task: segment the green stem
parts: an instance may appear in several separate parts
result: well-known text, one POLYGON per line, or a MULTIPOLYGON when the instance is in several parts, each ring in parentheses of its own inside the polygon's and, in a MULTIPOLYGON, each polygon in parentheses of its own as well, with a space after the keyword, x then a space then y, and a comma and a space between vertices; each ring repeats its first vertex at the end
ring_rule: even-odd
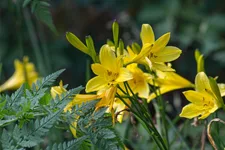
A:
POLYGON ((164 142, 164 141, 159 133, 155 127, 155 126, 152 120, 152 116, 151 116, 149 111, 147 107, 147 101, 144 101, 142 100, 143 103, 141 103, 137 100, 139 99, 137 95, 135 94, 134 93, 131 88, 127 82, 125 82, 124 85, 127 90, 128 91, 126 95, 129 95, 129 91, 131 92, 132 96, 130 99, 131 102, 134 106, 137 111, 136 111, 132 109, 131 110, 138 119, 141 120, 141 123, 146 130, 156 143, 160 149, 164 149, 167 150, 167 148, 164 142))
MULTIPOLYGON (((154 105, 156 109, 157 112, 158 110, 158 117, 157 115, 159 124, 161 127, 161 133, 164 138, 165 136, 165 141, 168 149, 170 149, 169 146, 170 148, 168 133, 168 129, 166 121, 166 117, 164 116, 166 116, 165 107, 165 103, 162 98, 161 93, 159 87, 158 89, 154 89, 155 93, 157 97, 158 103, 158 107, 157 104, 154 105), (161 118, 162 122, 162 126, 161 123, 161 122, 159 118, 161 118)), ((153 82, 154 87, 156 87, 155 84, 154 79, 153 82)))
POLYGON ((121 98, 119 94, 117 94, 117 97, 127 106, 139 121, 145 129, 153 139, 156 143, 160 149, 161 150, 167 150, 162 146, 164 145, 160 143, 160 140, 158 140, 158 135, 157 137, 153 131, 152 132, 153 128, 152 130, 151 126, 149 126, 147 122, 144 120, 143 119, 140 114, 138 114, 134 109, 133 111, 133 107, 132 109, 129 104, 126 103, 126 101, 124 101, 122 97, 121 98))
POLYGON ((180 133, 176 128, 174 125, 174 124, 167 115, 166 118, 166 119, 170 126, 171 126, 172 130, 174 130, 175 134, 177 134, 177 135, 183 143, 185 147, 186 150, 190 150, 190 149, 186 142, 180 133))
POLYGON ((46 68, 44 66, 44 60, 41 54, 41 50, 38 44, 38 40, 36 35, 35 32, 34 26, 32 22, 30 14, 27 9, 28 8, 24 8, 24 14, 25 22, 27 26, 28 31, 30 38, 32 46, 32 48, 34 52, 36 59, 38 63, 37 62, 38 69, 42 74, 43 75, 47 75, 46 72, 46 68))
POLYGON ((38 24, 38 28, 39 32, 40 42, 42 46, 43 52, 44 60, 46 63, 46 67, 48 71, 47 70, 47 74, 51 73, 52 71, 50 57, 51 59, 48 48, 47 47, 46 40, 43 29, 42 25, 39 23, 38 24))

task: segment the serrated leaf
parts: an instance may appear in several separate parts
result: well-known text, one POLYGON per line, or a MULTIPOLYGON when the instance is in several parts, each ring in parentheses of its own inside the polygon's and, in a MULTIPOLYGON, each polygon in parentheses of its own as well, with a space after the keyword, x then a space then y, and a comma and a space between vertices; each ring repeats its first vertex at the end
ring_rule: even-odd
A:
POLYGON ((21 96, 23 95, 24 89, 24 83, 16 92, 12 94, 11 99, 10 103, 9 101, 9 106, 11 106, 15 103, 14 102, 18 101, 21 96))
POLYGON ((23 4, 23 8, 27 6, 32 0, 24 0, 23 4))
POLYGON ((52 16, 49 8, 50 4, 44 1, 34 1, 34 4, 32 4, 32 11, 38 20, 39 20, 46 25, 56 34, 57 34, 57 31, 55 26, 53 22, 52 16))
POLYGON ((88 138, 86 136, 82 136, 82 137, 66 142, 61 143, 57 144, 56 143, 52 145, 54 146, 49 146, 45 149, 48 150, 68 150, 79 149, 80 144, 85 140, 88 138))

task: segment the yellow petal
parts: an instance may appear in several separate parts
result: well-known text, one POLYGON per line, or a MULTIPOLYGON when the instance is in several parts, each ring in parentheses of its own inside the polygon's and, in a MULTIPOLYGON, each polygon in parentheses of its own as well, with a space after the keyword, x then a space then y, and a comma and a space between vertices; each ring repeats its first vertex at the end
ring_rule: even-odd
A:
POLYGON ((152 66, 153 70, 167 71, 176 71, 174 69, 170 67, 163 63, 153 62, 152 61, 152 66))
POLYGON ((118 78, 117 77, 116 82, 122 82, 130 80, 133 78, 132 74, 128 69, 124 68, 120 68, 120 70, 118 78))
POLYGON ((152 27, 148 24, 143 24, 142 27, 140 35, 142 42, 143 45, 147 43, 152 44, 155 42, 154 31, 153 33, 152 27))
POLYGON ((118 63, 115 53, 110 47, 111 46, 105 45, 103 45, 100 50, 100 54, 99 55, 101 64, 107 69, 109 70, 113 70, 114 71, 118 69, 117 67, 118 63))
POLYGON ((193 104, 189 104, 184 107, 183 108, 181 114, 178 116, 183 117, 190 119, 191 119, 200 115, 203 113, 203 110, 198 108, 200 107, 198 106, 193 104))
POLYGON ((204 72, 199 72, 196 76, 195 80, 196 90, 197 91, 201 92, 205 92, 206 90, 211 91, 211 89, 208 77, 206 75, 204 72))
POLYGON ((208 95, 198 92, 191 90, 187 91, 183 92, 183 93, 187 99, 189 101, 196 105, 205 105, 203 104, 208 103, 208 101, 212 101, 210 102, 214 103, 214 100, 208 95))
POLYGON ((140 60, 141 59, 145 58, 149 53, 153 45, 152 45, 148 43, 144 45, 143 46, 139 54, 135 56, 133 60, 132 61, 132 62, 136 62, 140 60))
POLYGON ((149 84, 148 86, 147 82, 141 82, 140 84, 136 86, 135 92, 139 94, 137 95, 142 98, 146 98, 147 99, 149 95, 149 84))
POLYGON ((24 57, 23 62, 19 61, 20 60, 15 60, 14 63, 15 71, 11 77, 2 85, 0 87, 0 92, 7 90, 13 89, 12 90, 18 89, 21 85, 27 81, 27 83, 31 86, 38 78, 38 74, 35 69, 35 67, 33 63, 27 62, 29 61, 28 57, 24 57), (27 78, 24 77, 26 76, 27 78))
POLYGON ((113 107, 113 104, 115 96, 117 89, 117 88, 113 86, 111 87, 105 91, 104 96, 96 105, 95 108, 96 106, 96 110, 97 110, 101 107, 109 107, 110 112, 111 111, 113 107))
MULTIPOLYGON (((77 125, 77 121, 74 121, 70 126, 70 130, 75 138, 77 138, 76 131, 77 125)), ((75 118, 78 119, 79 119, 79 117, 75 118)))
POLYGON ((225 96, 225 84, 223 83, 219 83, 218 86, 222 97, 225 96))
POLYGON ((52 86, 50 92, 52 97, 54 98, 58 95, 59 97, 62 93, 66 92, 66 89, 64 87, 58 86, 54 86, 53 88, 52 86))
POLYGON ((154 53, 164 48, 164 46, 165 48, 168 43, 170 38, 170 33, 167 33, 163 35, 158 39, 156 40, 152 49, 151 52, 154 53))
POLYGON ((92 70, 95 74, 99 76, 104 77, 104 76, 107 71, 103 65, 96 63, 91 65, 92 70))
POLYGON ((97 91, 106 87, 108 83, 107 84, 107 80, 106 82, 105 79, 99 76, 97 76, 89 80, 86 86, 86 91, 87 93, 95 91, 97 91))
POLYGON ((73 100, 72 102, 74 106, 75 105, 85 103, 89 101, 95 100, 100 98, 101 96, 93 94, 77 94, 73 100))
POLYGON ((157 62, 169 62, 175 60, 180 56, 181 52, 181 50, 179 48, 171 46, 167 46, 163 49, 158 51, 159 52, 154 53, 154 56, 150 58, 152 61, 157 62))
POLYGON ((205 112, 199 117, 197 118, 200 119, 204 119, 208 117, 211 113, 209 112, 205 112))
POLYGON ((153 99, 160 95, 161 93, 161 95, 171 91, 183 88, 187 88, 185 87, 180 86, 178 85, 162 85, 158 91, 157 89, 157 96, 155 93, 151 93, 148 97, 147 101, 148 103, 153 99))

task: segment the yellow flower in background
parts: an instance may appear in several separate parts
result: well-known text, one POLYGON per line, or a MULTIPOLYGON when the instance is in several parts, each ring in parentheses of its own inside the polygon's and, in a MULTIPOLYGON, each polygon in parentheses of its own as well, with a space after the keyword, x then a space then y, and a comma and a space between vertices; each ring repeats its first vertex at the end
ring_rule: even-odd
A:
POLYGON ((146 98, 147 99, 149 95, 150 91, 148 83, 149 80, 153 78, 152 77, 150 74, 146 73, 143 72, 138 66, 138 64, 134 63, 129 65, 128 64, 127 68, 132 74, 133 75, 133 79, 129 80, 128 83, 132 90, 135 94, 138 93, 138 96, 142 98, 146 98))
POLYGON ((59 96, 63 93, 67 91, 63 86, 63 84, 62 79, 59 84, 59 86, 55 86, 51 87, 50 93, 51 91, 51 95, 54 99, 57 95, 59 96))
POLYGON ((16 59, 14 62, 15 71, 13 75, 2 85, 0 87, 0 92, 7 90, 14 90, 19 88, 22 84, 26 82, 31 86, 38 78, 38 73, 36 71, 35 67, 33 63, 29 62, 29 58, 28 57, 24 57, 22 62, 16 59))
POLYGON ((151 93, 148 98, 148 102, 149 102, 156 97, 161 94, 162 94, 175 90, 185 88, 194 88, 194 86, 191 82, 174 72, 164 72, 157 70, 156 72, 156 76, 157 76, 154 80, 150 80, 150 84, 160 89, 156 90, 156 93, 154 92, 151 93))
POLYGON ((170 33, 167 33, 162 36, 156 40, 155 39, 154 33, 151 26, 148 24, 143 24, 142 27, 140 35, 142 41, 142 45, 145 46, 146 44, 150 45, 149 44, 153 46, 148 50, 148 55, 145 59, 141 60, 143 61, 150 66, 150 68, 155 70, 156 69, 163 71, 173 71, 175 70, 169 67, 164 63, 169 62, 176 60, 180 55, 182 51, 178 48, 173 46, 165 46, 168 44, 170 37, 170 33))
POLYGON ((86 86, 86 91, 87 93, 95 91, 97 91, 108 88, 112 85, 115 85, 121 82, 127 81, 133 78, 132 75, 129 70, 123 67, 122 65, 122 61, 121 57, 116 57, 115 52, 107 45, 103 45, 100 51, 99 60, 100 58, 100 63, 96 63, 91 66, 93 71, 97 76, 89 80, 86 86))
POLYGON ((204 119, 221 107, 222 106, 218 105, 218 100, 210 85, 209 79, 208 78, 204 72, 200 72, 196 75, 195 82, 195 91, 191 90, 183 92, 188 101, 192 102, 184 107, 183 107, 180 117, 183 117, 191 119, 192 118, 200 116, 199 119, 204 119))
MULTIPOLYGON (((53 99, 55 99, 57 95, 60 97, 60 95, 68 91, 63 87, 63 83, 64 82, 60 81, 59 86, 55 86, 51 87, 50 92, 53 99)), ((79 117, 78 115, 75 119, 75 121, 71 123, 70 128, 71 131, 74 137, 77 137, 76 134, 77 121, 79 118, 79 117)), ((72 107, 74 106, 72 100, 71 103, 70 101, 64 109, 64 112, 71 111, 72 107)))
MULTIPOLYGON (((115 109, 115 114, 117 114, 116 118, 119 123, 122 123, 123 117, 126 111, 125 110, 127 107, 120 99, 116 98, 114 103, 113 106, 114 111, 115 109)), ((127 99, 124 99, 128 105, 132 105, 131 104, 130 100, 126 98, 127 99)))

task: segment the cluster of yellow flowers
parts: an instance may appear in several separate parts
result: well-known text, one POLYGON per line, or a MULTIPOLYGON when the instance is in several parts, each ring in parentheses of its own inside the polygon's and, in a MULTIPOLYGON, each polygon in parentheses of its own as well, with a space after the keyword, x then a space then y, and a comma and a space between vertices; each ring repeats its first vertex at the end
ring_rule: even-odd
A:
MULTIPOLYGON (((167 46, 170 38, 170 33, 166 33, 156 40, 152 27, 148 24, 143 24, 141 29, 140 36, 142 42, 141 46, 135 43, 125 48, 122 40, 118 40, 119 30, 118 24, 114 21, 113 28, 113 37, 114 41, 109 41, 100 48, 99 55, 95 51, 93 39, 89 36, 86 37, 86 45, 73 34, 69 32, 66 35, 69 42, 75 47, 91 57, 93 61, 91 68, 93 72, 96 76, 89 80, 85 90, 87 94, 77 94, 73 100, 67 106, 64 111, 70 111, 72 107, 93 100, 100 99, 96 106, 96 110, 102 107, 108 107, 108 112, 112 113, 113 118, 117 113, 116 118, 118 122, 122 122, 124 111, 127 107, 116 94, 123 96, 123 90, 126 91, 124 84, 126 82, 133 92, 129 95, 137 94, 139 98, 145 99, 148 102, 160 95, 173 90, 184 88, 194 88, 195 91, 191 90, 182 92, 190 103, 184 107, 180 115, 182 117, 190 118, 199 117, 199 119, 203 119, 207 117, 218 109, 224 107, 224 103, 222 98, 225 94, 225 84, 217 84, 215 79, 207 77, 207 76, 204 72, 203 56, 199 54, 196 55, 196 60, 198 64, 198 72, 195 79, 195 84, 192 83, 176 73, 174 69, 171 66, 170 62, 176 60, 180 55, 182 51, 178 48, 173 46, 167 46), (150 90, 150 87, 155 87, 156 91, 150 90)), ((17 88, 26 81, 30 84, 38 78, 33 64, 28 62, 28 58, 25 58, 23 63, 16 60, 15 65, 16 70, 13 76, 0 87, 0 92, 13 88, 17 88)), ((59 86, 55 86, 51 88, 51 95, 54 98, 66 91, 61 81, 59 86)), ((76 134, 75 128, 70 128, 75 136, 76 134)), ((131 105, 129 99, 125 99, 127 104, 131 105)), ((73 126, 76 126, 76 122, 74 122, 73 126)))

